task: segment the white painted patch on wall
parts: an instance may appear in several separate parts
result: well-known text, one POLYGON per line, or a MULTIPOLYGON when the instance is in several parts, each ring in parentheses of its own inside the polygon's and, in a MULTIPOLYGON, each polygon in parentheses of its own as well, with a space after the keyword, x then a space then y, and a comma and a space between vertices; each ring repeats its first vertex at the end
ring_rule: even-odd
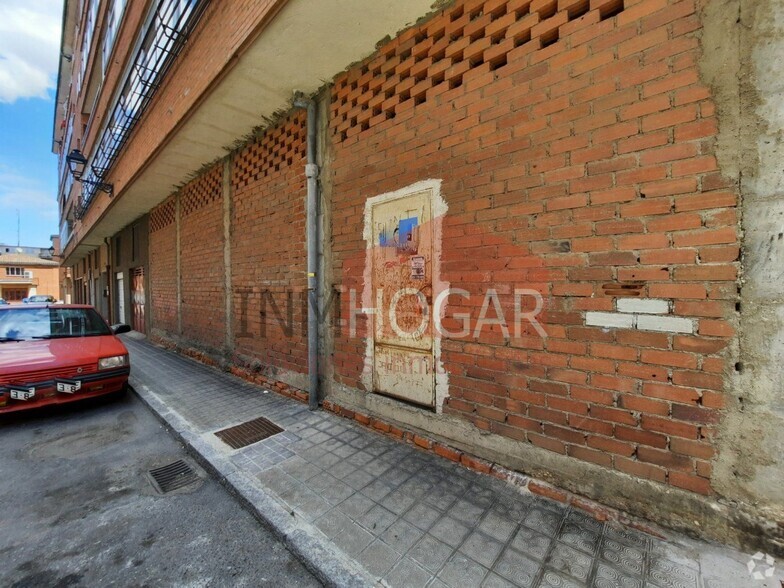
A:
POLYGON ((635 315, 606 312, 586 312, 586 326, 596 326, 608 328, 621 328, 630 329, 635 327, 635 315))
POLYGON ((694 320, 682 317, 666 316, 671 314, 671 304, 669 300, 661 299, 650 299, 620 298, 616 301, 616 312, 586 312, 585 319, 586 326, 595 326, 607 329, 611 328, 634 329, 659 332, 691 334, 695 332, 694 320))
POLYGON ((616 307, 619 312, 628 313, 651 314, 667 314, 670 310, 670 304, 668 300, 660 299, 619 298, 616 302, 616 307))

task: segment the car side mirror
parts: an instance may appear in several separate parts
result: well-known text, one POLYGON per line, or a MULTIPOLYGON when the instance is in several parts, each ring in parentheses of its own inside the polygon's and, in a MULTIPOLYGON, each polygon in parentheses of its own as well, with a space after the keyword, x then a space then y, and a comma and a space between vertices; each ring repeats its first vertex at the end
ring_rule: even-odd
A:
POLYGON ((118 325, 113 325, 111 328, 114 334, 116 335, 130 332, 132 330, 130 326, 126 324, 116 324, 118 325))

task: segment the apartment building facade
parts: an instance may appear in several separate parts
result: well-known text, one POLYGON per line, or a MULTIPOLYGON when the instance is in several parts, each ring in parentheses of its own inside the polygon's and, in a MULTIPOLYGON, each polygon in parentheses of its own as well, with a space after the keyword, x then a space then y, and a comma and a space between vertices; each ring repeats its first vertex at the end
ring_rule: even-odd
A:
POLYGON ((763 544, 772 551, 784 549, 783 387, 784 321, 780 284, 784 218, 784 176, 775 162, 784 117, 773 56, 784 47, 784 33, 775 23, 783 8, 771 0, 455 0, 346 1, 66 0, 54 138, 61 171, 61 236, 64 262, 74 275, 75 296, 163 342, 387 432, 405 434, 448 458, 464 453, 533 476, 639 516, 722 540, 763 544))
POLYGON ((30 296, 38 294, 45 295, 50 295, 59 300, 61 296, 61 278, 59 264, 53 257, 49 250, 31 247, 19 247, 0 245, 0 298, 10 303, 20 303, 30 296))

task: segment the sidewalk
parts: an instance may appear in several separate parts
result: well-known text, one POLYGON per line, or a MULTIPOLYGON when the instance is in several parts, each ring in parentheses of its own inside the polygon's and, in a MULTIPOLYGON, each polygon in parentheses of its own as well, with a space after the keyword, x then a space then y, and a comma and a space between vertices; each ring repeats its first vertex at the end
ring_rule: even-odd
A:
POLYGON ((274 529, 294 553, 329 586, 512 587, 734 588, 751 587, 780 588, 781 562, 772 579, 754 580, 746 567, 751 555, 675 535, 664 541, 615 524, 598 522, 582 512, 535 495, 521 493, 518 488, 390 439, 326 411, 310 412, 304 405, 140 340, 123 337, 131 353, 131 383, 142 400, 212 469, 233 489, 254 513, 274 529), (264 416, 284 431, 235 451, 216 436, 216 431, 264 416))

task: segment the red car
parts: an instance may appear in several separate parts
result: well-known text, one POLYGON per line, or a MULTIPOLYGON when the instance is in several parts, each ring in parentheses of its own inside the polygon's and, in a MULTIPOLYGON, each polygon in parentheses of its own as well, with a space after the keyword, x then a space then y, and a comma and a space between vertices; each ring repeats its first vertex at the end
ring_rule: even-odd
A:
POLYGON ((49 304, 45 305, 0 306, 0 414, 47 405, 63 403, 123 391, 127 386, 130 369, 128 351, 116 334, 131 331, 128 325, 110 326, 91 306, 78 305, 49 304))

